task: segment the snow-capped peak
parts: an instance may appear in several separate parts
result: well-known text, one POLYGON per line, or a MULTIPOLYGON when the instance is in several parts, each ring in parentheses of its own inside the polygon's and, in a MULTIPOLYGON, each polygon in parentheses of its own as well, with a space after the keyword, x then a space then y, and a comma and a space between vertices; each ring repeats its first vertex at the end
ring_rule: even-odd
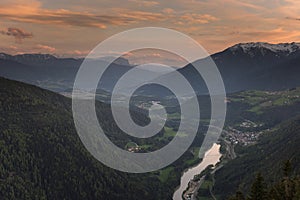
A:
POLYGON ((289 54, 300 50, 300 43, 286 43, 274 44, 258 42, 256 43, 242 43, 235 45, 229 49, 233 50, 231 51, 234 51, 242 49, 244 51, 242 52, 248 53, 252 51, 254 50, 252 49, 259 49, 263 50, 264 49, 269 50, 276 53, 283 52, 289 54))

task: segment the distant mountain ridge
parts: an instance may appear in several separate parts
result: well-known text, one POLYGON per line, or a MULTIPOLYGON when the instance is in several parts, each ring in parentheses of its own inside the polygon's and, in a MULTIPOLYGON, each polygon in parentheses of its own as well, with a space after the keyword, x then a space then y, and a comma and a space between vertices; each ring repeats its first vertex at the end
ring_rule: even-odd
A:
MULTIPOLYGON (((0 53, 0 59, 5 60, 15 61, 21 63, 25 64, 40 63, 38 62, 43 63, 60 60, 70 60, 83 62, 84 58, 64 58, 56 57, 55 55, 47 54, 25 54, 11 55, 4 53, 0 53)), ((130 65, 129 61, 126 59, 122 57, 115 59, 114 63, 121 65, 130 65)), ((99 60, 106 61, 110 60, 114 57, 106 56, 108 57, 103 57, 99 58, 99 60)))
MULTIPOLYGON (((48 54, 31 54, 9 55, 4 53, 0 53, 0 76, 11 79, 24 82, 36 85, 43 88, 57 92, 61 92, 73 88, 73 84, 76 76, 76 74, 84 59, 82 58, 61 58, 48 54)), ((111 78, 117 74, 122 74, 126 71, 128 71, 131 67, 128 61, 124 58, 119 58, 111 64, 111 69, 107 73, 107 78, 111 78)), ((108 57, 104 57, 97 60, 98 64, 101 65, 107 64, 108 57)), ((108 87, 109 83, 108 85, 103 87, 108 87)))
MULTIPOLYGON (((222 76, 227 92, 230 93, 246 90, 282 90, 299 86, 300 82, 298 75, 300 72, 300 44, 298 43, 275 44, 261 43, 241 43, 228 48, 221 52, 212 55, 211 57, 216 64, 222 76)), ((202 79, 196 72, 191 65, 189 65, 179 70, 194 86, 195 89, 201 93, 207 93, 207 89, 203 85, 204 83, 202 79), (199 80, 202 80, 202 85, 199 85, 199 80)), ((195 61, 201 65, 207 61, 206 59, 195 61)))
MULTIPOLYGON (((256 49, 267 50, 271 51, 275 53, 286 53, 290 54, 295 52, 300 51, 300 43, 294 43, 296 42, 290 43, 285 43, 273 44, 261 42, 255 42, 257 43, 251 42, 253 43, 243 43, 237 44, 229 48, 229 49, 233 51, 237 51, 241 49, 246 53, 252 52, 250 51, 256 48, 256 49)), ((265 51, 260 52, 263 54, 264 52, 265 51)))
MULTIPOLYGON (((228 48, 221 52, 211 55, 219 70, 223 78, 227 92, 230 93, 246 90, 282 90, 294 87, 300 86, 300 79, 297 77, 300 72, 300 43, 290 43, 272 44, 259 42, 257 43, 240 43, 228 48)), ((76 73, 84 59, 64 58, 58 58, 52 55, 46 54, 27 54, 12 56, 4 53, 0 53, 0 76, 33 84, 53 91, 60 92, 72 88, 76 73), (26 73, 23 72, 26 68, 26 73)), ((108 90, 112 90, 113 86, 120 77, 123 74, 132 68, 129 64, 128 60, 121 58, 113 64, 112 68, 107 73, 102 83, 104 84, 103 89, 108 90)), ((198 94, 204 94, 209 93, 202 78, 190 64, 182 68, 178 69, 191 83, 198 94)), ((171 81, 175 81, 172 73, 160 77, 171 81)), ((195 61, 200 64, 204 64, 207 59, 195 61)), ((107 63, 104 58, 103 63, 107 63)))

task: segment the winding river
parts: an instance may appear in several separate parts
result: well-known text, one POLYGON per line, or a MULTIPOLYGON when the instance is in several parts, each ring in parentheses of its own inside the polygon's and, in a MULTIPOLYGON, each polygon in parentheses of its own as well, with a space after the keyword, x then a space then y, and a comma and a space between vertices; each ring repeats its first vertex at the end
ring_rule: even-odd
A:
POLYGON ((219 150, 220 150, 220 145, 218 144, 214 144, 205 154, 205 155, 201 163, 200 163, 196 166, 191 168, 184 172, 181 178, 180 186, 178 188, 175 192, 173 196, 173 200, 182 200, 182 196, 183 192, 187 189, 189 181, 193 179, 195 175, 199 174, 204 170, 205 170, 207 166, 212 165, 214 165, 218 163, 222 155, 219 150))

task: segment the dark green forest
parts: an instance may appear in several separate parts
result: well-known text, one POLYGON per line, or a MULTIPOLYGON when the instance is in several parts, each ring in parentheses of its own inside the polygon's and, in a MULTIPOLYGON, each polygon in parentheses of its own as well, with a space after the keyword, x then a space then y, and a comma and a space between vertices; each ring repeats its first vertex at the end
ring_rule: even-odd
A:
POLYGON ((216 194, 220 195, 221 199, 227 197, 235 191, 233 190, 239 190, 244 193, 248 193, 251 189, 251 185, 256 174, 260 172, 263 177, 265 182, 271 185, 278 182, 283 177, 282 172, 282 163, 289 159, 292 164, 290 171, 291 176, 296 176, 300 174, 300 153, 299 149, 300 135, 300 116, 284 122, 277 126, 275 130, 261 136, 257 144, 247 147, 237 147, 236 150, 239 154, 237 158, 227 163, 223 168, 216 172, 216 183, 214 189, 216 194))
MULTIPOLYGON (((71 105, 71 99, 52 92, 41 89, 35 86, 0 78, 0 162, 0 199, 120 199, 124 200, 128 199, 162 200, 171 199, 175 188, 179 185, 180 176, 184 169, 199 162, 197 155, 203 136, 200 132, 205 132, 205 126, 200 126, 197 136, 191 148, 176 162, 164 169, 146 174, 127 174, 108 168, 92 157, 82 144, 76 132, 72 118, 71 105)), ((232 199, 258 199, 261 197, 253 197, 254 193, 262 193, 254 189, 263 187, 263 195, 268 195, 275 200, 280 199, 293 200, 298 198, 300 159, 299 147, 300 139, 300 133, 299 100, 289 98, 290 104, 285 104, 287 97, 296 95, 300 91, 296 90, 272 95, 255 91, 237 93, 230 96, 231 102, 228 106, 226 128, 230 126, 247 131, 257 131, 266 130, 257 143, 246 147, 238 145, 234 148, 238 157, 225 164, 215 175, 214 192, 219 199, 226 199, 236 192, 232 199), (262 126, 245 129, 238 126, 247 118, 262 126), (282 165, 286 160, 290 160, 291 166, 287 173, 282 171, 282 165), (292 188, 293 198, 280 196, 285 194, 287 185, 292 188), (271 100, 273 104, 265 104, 271 100)), ((148 139, 137 139, 124 134, 117 126, 113 120, 110 105, 96 101, 97 114, 101 125, 110 139, 118 146, 125 149, 130 144, 138 144, 143 152, 152 151, 165 145, 173 138, 176 128, 166 127, 157 135, 148 139)), ((147 124, 149 120, 146 114, 137 110, 131 110, 134 121, 141 125, 147 124)), ((176 108, 171 119, 167 124, 176 124, 177 115, 176 108)))
MULTIPOLYGON (((174 189, 178 183, 180 174, 173 172, 173 179, 169 178, 168 184, 160 180, 162 171, 151 173, 138 175, 119 172, 111 169, 103 165, 92 157, 83 146, 75 130, 72 118, 71 107, 71 100, 60 95, 29 85, 0 78, 1 87, 0 92, 0 186, 0 199, 6 200, 21 199, 89 199, 170 199, 174 189)), ((123 138, 116 137, 120 135, 120 131, 116 130, 113 123, 103 117, 102 122, 112 138, 119 138, 119 140, 114 141, 117 145, 122 145, 123 138)), ((105 112, 109 109, 106 105, 99 103, 98 108, 101 112, 99 117, 111 114, 105 112)), ((141 116, 135 116, 141 120, 148 120, 141 116)), ((173 168, 181 172, 181 168, 173 168)))
POLYGON ((264 178, 260 172, 255 177, 250 189, 249 194, 244 195, 241 191, 237 191, 236 194, 229 198, 229 200, 285 200, 300 200, 300 177, 292 175, 292 163, 288 160, 283 164, 282 173, 282 178, 277 182, 270 184, 266 183, 264 178))

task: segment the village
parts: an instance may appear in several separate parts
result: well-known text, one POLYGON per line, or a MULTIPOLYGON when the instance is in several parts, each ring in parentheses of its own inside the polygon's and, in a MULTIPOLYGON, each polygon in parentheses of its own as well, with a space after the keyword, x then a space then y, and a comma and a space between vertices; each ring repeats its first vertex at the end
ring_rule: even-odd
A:
POLYGON ((256 143, 259 137, 263 132, 264 131, 249 131, 251 130, 245 131, 245 130, 255 128, 261 127, 264 125, 262 124, 258 124, 249 120, 245 120, 238 126, 242 129, 244 129, 243 131, 239 130, 237 129, 239 128, 228 127, 226 132, 226 140, 230 142, 234 145, 235 145, 239 144, 244 146, 251 145, 256 143))

